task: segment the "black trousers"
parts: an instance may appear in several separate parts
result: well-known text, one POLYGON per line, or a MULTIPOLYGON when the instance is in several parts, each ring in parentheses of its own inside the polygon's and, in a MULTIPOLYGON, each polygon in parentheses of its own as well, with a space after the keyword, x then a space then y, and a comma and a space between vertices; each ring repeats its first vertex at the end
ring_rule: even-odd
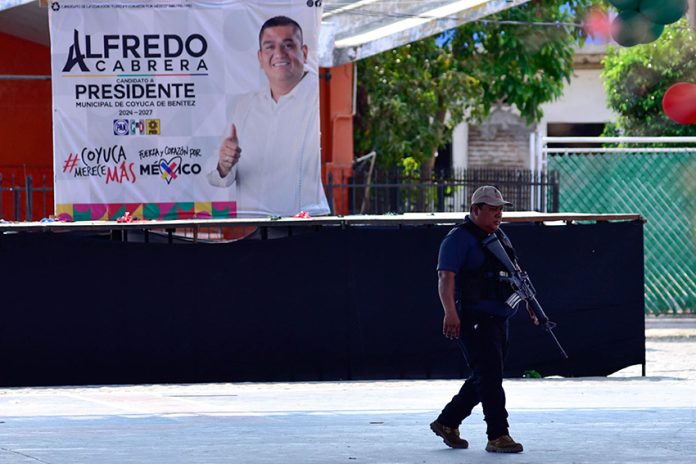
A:
POLYGON ((458 429, 462 421, 471 414, 474 407, 481 402, 487 427, 488 438, 492 439, 508 434, 508 414, 505 407, 506 399, 502 383, 504 359, 507 352, 508 338, 508 322, 506 318, 480 313, 475 313, 462 319, 462 327, 459 343, 473 374, 466 380, 460 390, 444 408, 437 420, 444 425, 458 429))

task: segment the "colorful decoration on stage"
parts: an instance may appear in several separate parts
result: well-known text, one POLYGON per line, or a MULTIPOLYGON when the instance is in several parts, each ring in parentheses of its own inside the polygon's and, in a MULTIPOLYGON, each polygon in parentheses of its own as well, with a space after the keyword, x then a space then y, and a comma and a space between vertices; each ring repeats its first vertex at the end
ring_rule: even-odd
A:
POLYGON ((131 222, 136 219, 145 220, 170 220, 193 219, 228 218, 236 216, 235 202, 196 202, 194 203, 145 203, 82 204, 58 205, 56 213, 57 219, 64 221, 108 221, 131 222), (131 217, 130 221, 122 219, 131 217))
POLYGON ((610 3, 616 7, 619 13, 612 23, 612 36, 617 43, 625 47, 629 47, 652 42, 658 39, 662 33, 665 25, 678 21, 685 13, 687 9, 687 0, 609 0, 610 3))
POLYGON ((256 216, 290 216, 304 209, 315 215, 329 212, 321 181, 318 85, 318 35, 322 12, 321 1, 310 5, 304 0, 223 1, 191 0, 63 0, 48 9, 50 25, 54 140, 55 214, 64 220, 115 220, 127 215, 142 219, 181 219, 256 216), (260 29, 268 19, 289 18, 301 27, 286 23, 271 30, 274 50, 288 50, 287 44, 277 47, 279 31, 299 38, 294 57, 281 63, 261 60, 260 29), (242 152, 234 172, 216 184, 211 178, 217 173, 223 144, 228 140, 231 124, 236 123, 235 139, 242 152), (291 96, 272 102, 270 79, 290 70, 305 84, 291 96), (293 107, 291 124, 278 115, 293 107), (260 108, 270 115, 258 125, 260 108), (310 189, 312 197, 301 194, 310 189))
POLYGON ((663 97, 662 102, 663 111, 670 119, 679 124, 687 125, 688 124, 696 124, 696 84, 683 82, 675 84, 668 88, 663 97))

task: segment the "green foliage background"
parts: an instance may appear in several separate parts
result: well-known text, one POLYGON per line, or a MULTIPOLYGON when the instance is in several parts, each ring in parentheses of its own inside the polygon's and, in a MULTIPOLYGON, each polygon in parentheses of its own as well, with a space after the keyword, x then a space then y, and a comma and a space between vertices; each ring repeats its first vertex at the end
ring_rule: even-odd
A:
POLYGON ((603 62, 604 68, 603 74, 609 107, 618 114, 616 123, 607 127, 604 135, 647 136, 696 136, 696 125, 681 125, 674 122, 665 115, 662 108, 662 96, 671 85, 680 82, 696 83, 696 31, 690 28, 686 20, 682 19, 678 22, 667 26, 659 39, 647 45, 640 45, 628 48, 610 47, 603 62))
POLYGON ((529 124, 542 118, 541 105, 560 96, 571 76, 574 46, 583 39, 583 29, 570 25, 557 24, 542 26, 536 22, 579 23, 595 0, 533 0, 525 4, 450 31, 440 38, 431 37, 366 59, 358 62, 358 104, 355 126, 356 153, 361 154, 376 150, 378 163, 382 166, 401 165, 403 159, 410 158, 421 164, 431 164, 436 151, 451 139, 452 128, 464 120, 475 123, 486 117, 495 104, 514 105, 529 124))

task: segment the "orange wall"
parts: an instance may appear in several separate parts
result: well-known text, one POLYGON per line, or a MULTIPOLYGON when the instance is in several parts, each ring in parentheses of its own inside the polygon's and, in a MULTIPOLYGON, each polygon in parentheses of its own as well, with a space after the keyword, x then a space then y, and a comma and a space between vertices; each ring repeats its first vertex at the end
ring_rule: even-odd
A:
POLYGON ((0 138, 2 145, 0 152, 0 185, 4 190, 0 191, 0 218, 11 220, 17 219, 29 219, 38 220, 53 213, 53 203, 52 186, 53 182, 52 153, 51 80, 31 80, 7 79, 6 76, 50 76, 50 48, 0 33, 0 75, 4 76, 0 81, 0 138), (31 176, 34 190, 32 197, 32 216, 27 218, 26 210, 27 200, 25 190, 8 191, 10 186, 25 186, 27 176, 31 176), (19 204, 19 217, 15 209, 15 204, 19 204), (42 191, 43 186, 52 189, 42 191))
MULTIPOLYGON (((45 169, 52 170, 51 80, 11 80, 1 79, 0 84, 0 138, 3 142, 3 149, 0 153, 0 172, 7 172, 9 168, 45 169)), ((31 75, 46 76, 50 75, 50 48, 0 33, 0 75, 31 75)))

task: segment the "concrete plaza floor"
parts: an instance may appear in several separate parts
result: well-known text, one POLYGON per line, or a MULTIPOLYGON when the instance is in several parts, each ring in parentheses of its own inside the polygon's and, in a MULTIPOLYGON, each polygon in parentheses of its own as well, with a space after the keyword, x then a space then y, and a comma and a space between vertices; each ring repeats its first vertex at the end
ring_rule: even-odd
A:
POLYGON ((565 379, 561 378, 505 380, 512 436, 526 447, 520 455, 498 455, 485 452, 485 425, 479 408, 461 427, 462 435, 470 441, 470 450, 450 450, 427 427, 460 385, 460 381, 414 381, 105 386, 46 388, 0 388, 0 464, 246 463, 480 463, 694 463, 696 416, 696 319, 647 318, 647 377, 641 377, 641 366, 632 366, 607 378, 565 379))

